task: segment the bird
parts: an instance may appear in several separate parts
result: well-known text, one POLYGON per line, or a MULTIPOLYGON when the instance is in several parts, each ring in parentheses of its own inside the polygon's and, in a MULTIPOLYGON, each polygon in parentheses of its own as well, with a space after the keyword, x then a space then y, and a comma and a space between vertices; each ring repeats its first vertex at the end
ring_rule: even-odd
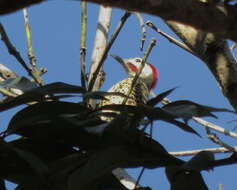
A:
MULTIPOLYGON (((124 102, 126 98, 127 97, 117 96, 112 95, 105 98, 107 98, 107 99, 101 101, 99 107, 103 106, 117 104, 115 105, 122 104, 134 106, 135 106, 139 104, 145 104, 148 100, 149 94, 150 96, 150 91, 156 87, 158 80, 158 71, 155 66, 147 62, 145 62, 144 66, 139 76, 138 77, 133 89, 132 89, 130 95, 129 92, 132 86, 135 75, 139 72, 139 69, 142 65, 142 58, 138 57, 126 59, 122 59, 122 58, 116 55, 110 55, 119 63, 120 63, 123 68, 126 72, 128 76, 128 77, 117 83, 111 87, 108 91, 109 92, 118 92, 128 96, 126 102, 124 102)), ((104 117, 104 116, 100 118, 105 121, 110 121, 113 119, 110 117, 104 117)))

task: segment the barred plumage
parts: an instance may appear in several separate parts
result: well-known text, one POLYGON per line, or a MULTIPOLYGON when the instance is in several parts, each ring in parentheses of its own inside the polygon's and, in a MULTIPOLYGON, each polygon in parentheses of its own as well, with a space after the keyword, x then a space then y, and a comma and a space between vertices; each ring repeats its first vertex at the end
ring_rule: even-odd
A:
MULTIPOLYGON (((155 85, 157 81, 157 71, 153 66, 148 63, 145 63, 145 65, 136 83, 129 96, 130 98, 126 100, 126 105, 131 105, 135 106, 139 103, 145 103, 147 102, 150 91, 155 85)), ((130 89, 134 78, 134 76, 139 69, 140 65, 141 67, 142 60, 141 58, 137 58, 125 59, 124 60, 117 56, 113 56, 124 68, 128 74, 128 78, 125 79, 119 82, 113 86, 107 91, 112 92, 119 92, 128 95, 130 89)), ((125 98, 120 96, 109 96, 105 98, 109 99, 107 100, 103 100, 100 104, 100 106, 102 106, 114 104, 122 104, 125 98)), ((109 117, 102 116, 101 119, 107 121, 111 121, 112 119, 113 118, 109 117)))

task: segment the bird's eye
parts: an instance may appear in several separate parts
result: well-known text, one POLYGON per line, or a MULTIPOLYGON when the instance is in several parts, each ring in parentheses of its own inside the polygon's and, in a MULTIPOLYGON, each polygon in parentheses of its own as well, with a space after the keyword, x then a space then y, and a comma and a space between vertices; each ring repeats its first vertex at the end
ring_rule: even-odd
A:
POLYGON ((135 60, 138 64, 139 62, 140 64, 141 60, 140 58, 136 58, 135 60))

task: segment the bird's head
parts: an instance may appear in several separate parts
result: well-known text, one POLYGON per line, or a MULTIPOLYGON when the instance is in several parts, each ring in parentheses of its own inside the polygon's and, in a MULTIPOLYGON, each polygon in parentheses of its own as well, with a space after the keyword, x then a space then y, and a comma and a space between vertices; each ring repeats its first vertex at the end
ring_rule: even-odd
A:
MULTIPOLYGON (((158 80, 158 72, 156 68, 152 65, 151 64, 146 62, 140 75, 140 78, 145 82, 149 89, 154 88, 155 88, 156 85, 158 80)), ((127 73, 128 75, 133 76, 138 72, 140 67, 142 63, 142 58, 136 57, 135 58, 123 59, 116 55, 110 55, 121 64, 127 73)))

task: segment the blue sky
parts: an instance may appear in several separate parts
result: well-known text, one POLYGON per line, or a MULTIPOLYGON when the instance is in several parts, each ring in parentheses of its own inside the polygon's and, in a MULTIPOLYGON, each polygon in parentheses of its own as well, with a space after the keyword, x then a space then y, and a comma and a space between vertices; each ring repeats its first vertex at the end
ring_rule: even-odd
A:
MULTIPOLYGON (((76 1, 49 1, 33 7, 29 8, 30 19, 33 41, 33 46, 37 59, 38 66, 47 68, 48 72, 43 78, 46 83, 60 81, 80 85, 79 45, 80 37, 80 4, 76 1)), ((226 99, 222 94, 217 83, 205 65, 198 59, 172 44, 162 37, 147 28, 147 47, 149 40, 153 37, 157 38, 157 44, 154 48, 148 60, 159 69, 159 83, 154 92, 159 93, 173 87, 179 86, 179 88, 168 97, 173 100, 187 99, 201 104, 232 109, 226 99)), ((203 128, 192 122, 190 123, 203 137, 202 139, 186 133, 175 127, 162 122, 156 122, 154 129, 154 137, 170 151, 179 151, 196 149, 218 147, 207 139, 203 128)), ((143 56, 143 53, 139 50, 141 33, 139 23, 133 14, 127 21, 118 38, 113 45, 110 53, 118 55, 125 58, 143 56)), ((27 46, 25 36, 23 16, 21 10, 19 12, 1 17, 1 21, 9 35, 13 43, 21 53, 23 57, 27 60, 27 46)), ((210 189, 217 189, 219 183, 223 184, 225 190, 230 190, 237 186, 237 182, 234 178, 236 173, 237 165, 217 168, 212 172, 203 172, 203 175, 210 189)), ((98 5, 88 4, 88 26, 87 55, 87 70, 89 67, 90 61, 96 27, 97 23, 98 9, 98 5)), ((146 170, 141 182, 146 186, 151 186, 154 190, 163 189, 168 189, 169 185, 164 175, 163 169, 146 170)), ((104 66, 106 74, 106 81, 102 88, 105 90, 120 80, 126 77, 125 73, 120 66, 110 57, 108 57, 104 66)), ((4 64, 20 75, 28 76, 13 57, 9 55, 4 45, 0 42, 0 63, 4 64)), ((230 130, 237 124, 227 122, 236 119, 234 114, 221 113, 218 120, 207 119, 230 130)), ((160 19, 143 14, 145 21, 150 20, 162 30, 174 36, 170 30, 164 25, 160 19)), ((9 120, 17 109, 12 110, 0 114, 1 124, 1 129, 5 129, 9 120)), ((124 12, 114 8, 110 32, 113 31, 124 12)), ((235 145, 235 140, 221 135, 222 139, 231 145, 235 145)), ((136 170, 129 170, 134 177, 138 175, 136 170)), ((224 157, 220 153, 217 158, 224 157)), ((9 185, 9 189, 13 189, 13 185, 9 185)))

